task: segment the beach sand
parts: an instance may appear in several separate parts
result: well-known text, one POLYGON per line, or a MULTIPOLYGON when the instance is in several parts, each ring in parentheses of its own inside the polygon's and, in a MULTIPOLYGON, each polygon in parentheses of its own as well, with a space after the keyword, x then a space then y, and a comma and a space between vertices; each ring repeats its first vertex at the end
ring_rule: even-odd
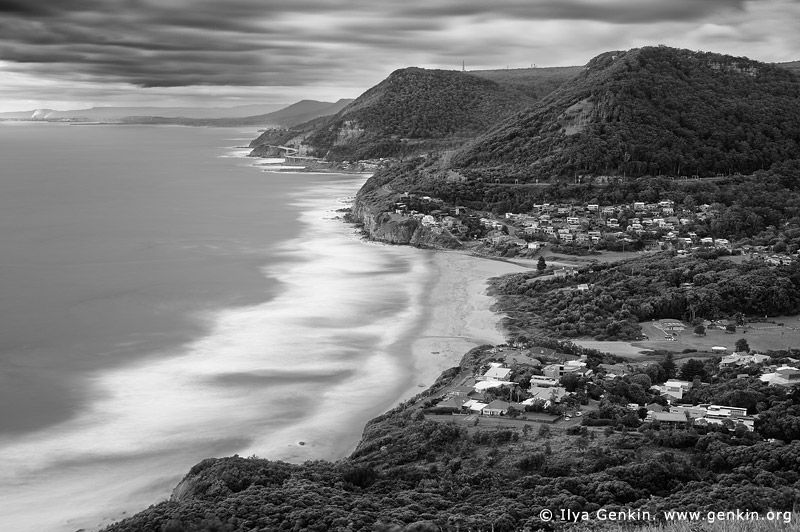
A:
POLYGON ((433 252, 432 263, 437 272, 429 295, 427 321, 420 336, 412 341, 411 347, 416 366, 416 388, 409 390, 409 397, 423 390, 419 385, 430 386, 444 370, 457 365, 465 353, 479 345, 505 343, 505 335, 500 325, 501 315, 489 309, 496 302, 487 292, 489 278, 528 270, 524 267, 506 262, 472 256, 457 252, 437 251, 433 252))

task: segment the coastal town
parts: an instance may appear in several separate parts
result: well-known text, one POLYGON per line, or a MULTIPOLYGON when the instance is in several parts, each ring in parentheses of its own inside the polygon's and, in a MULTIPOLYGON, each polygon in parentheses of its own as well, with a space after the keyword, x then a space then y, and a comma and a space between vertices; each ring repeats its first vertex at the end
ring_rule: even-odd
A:
POLYGON ((621 252, 648 251, 673 251, 680 255, 706 250, 716 250, 724 254, 741 254, 760 258, 772 265, 784 264, 791 259, 789 250, 782 246, 737 245, 728 238, 710 236, 709 226, 725 206, 709 204, 695 205, 690 201, 680 205, 669 199, 653 202, 637 201, 612 205, 602 205, 598 203, 537 203, 529 213, 508 212, 496 217, 490 213, 471 210, 463 206, 449 206, 440 198, 404 192, 396 203, 392 215, 418 220, 421 225, 435 234, 445 234, 465 242, 476 241, 499 250, 505 250, 508 256, 532 256, 548 245, 571 254, 586 254, 605 250, 621 252), (509 255, 508 249, 516 249, 509 255))
POLYGON ((649 361, 604 363, 596 356, 576 355, 536 346, 506 345, 479 349, 474 362, 475 371, 463 371, 424 403, 426 415, 431 419, 442 422, 453 421, 471 426, 481 426, 486 418, 496 427, 518 427, 533 424, 546 424, 567 429, 581 425, 595 429, 609 427, 613 430, 679 429, 708 431, 753 432, 758 416, 753 407, 701 402, 703 388, 731 379, 745 385, 749 379, 755 388, 767 385, 790 392, 800 386, 800 359, 787 356, 773 357, 753 351, 730 351, 722 346, 716 346, 706 353, 693 353, 680 370, 669 363, 649 361))

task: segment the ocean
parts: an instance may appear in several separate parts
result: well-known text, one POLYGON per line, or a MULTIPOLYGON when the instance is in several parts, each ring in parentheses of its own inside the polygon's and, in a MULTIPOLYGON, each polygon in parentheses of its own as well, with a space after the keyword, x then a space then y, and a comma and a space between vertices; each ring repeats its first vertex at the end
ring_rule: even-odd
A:
POLYGON ((0 517, 3 531, 22 532, 94 530, 164 499, 189 468, 203 458, 236 454, 297 462, 345 457, 357 442, 365 421, 396 404, 417 386, 410 344, 426 323, 426 291, 435 278, 430 252, 368 243, 338 217, 367 176, 265 172, 242 155, 256 131, 241 129, 49 124, 0 122, 0 459, 0 517))

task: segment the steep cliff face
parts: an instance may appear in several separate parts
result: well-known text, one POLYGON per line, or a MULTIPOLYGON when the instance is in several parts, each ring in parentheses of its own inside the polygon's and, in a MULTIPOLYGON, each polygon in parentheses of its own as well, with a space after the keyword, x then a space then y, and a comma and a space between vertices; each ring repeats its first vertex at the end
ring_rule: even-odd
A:
POLYGON ((413 218, 401 217, 392 214, 394 203, 399 196, 383 188, 373 188, 366 185, 357 194, 352 211, 353 218, 364 226, 364 230, 370 239, 393 244, 410 245, 427 248, 448 249, 456 249, 462 247, 462 243, 446 231, 437 232, 435 228, 423 226, 421 222, 413 218))

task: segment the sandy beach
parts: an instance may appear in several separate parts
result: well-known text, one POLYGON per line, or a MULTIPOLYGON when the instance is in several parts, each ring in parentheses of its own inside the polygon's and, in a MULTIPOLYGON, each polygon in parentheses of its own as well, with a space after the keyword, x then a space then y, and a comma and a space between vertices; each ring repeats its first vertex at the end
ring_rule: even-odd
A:
POLYGON ((410 396, 422 390, 417 385, 430 386, 443 370, 457 365, 465 353, 474 347, 485 344, 497 344, 505 342, 505 336, 500 326, 501 315, 489 309, 496 301, 487 294, 488 278, 528 270, 515 264, 472 256, 457 252, 435 251, 432 256, 432 263, 437 272, 429 297, 429 311, 423 333, 410 344, 416 367, 417 387, 409 391, 410 396))

